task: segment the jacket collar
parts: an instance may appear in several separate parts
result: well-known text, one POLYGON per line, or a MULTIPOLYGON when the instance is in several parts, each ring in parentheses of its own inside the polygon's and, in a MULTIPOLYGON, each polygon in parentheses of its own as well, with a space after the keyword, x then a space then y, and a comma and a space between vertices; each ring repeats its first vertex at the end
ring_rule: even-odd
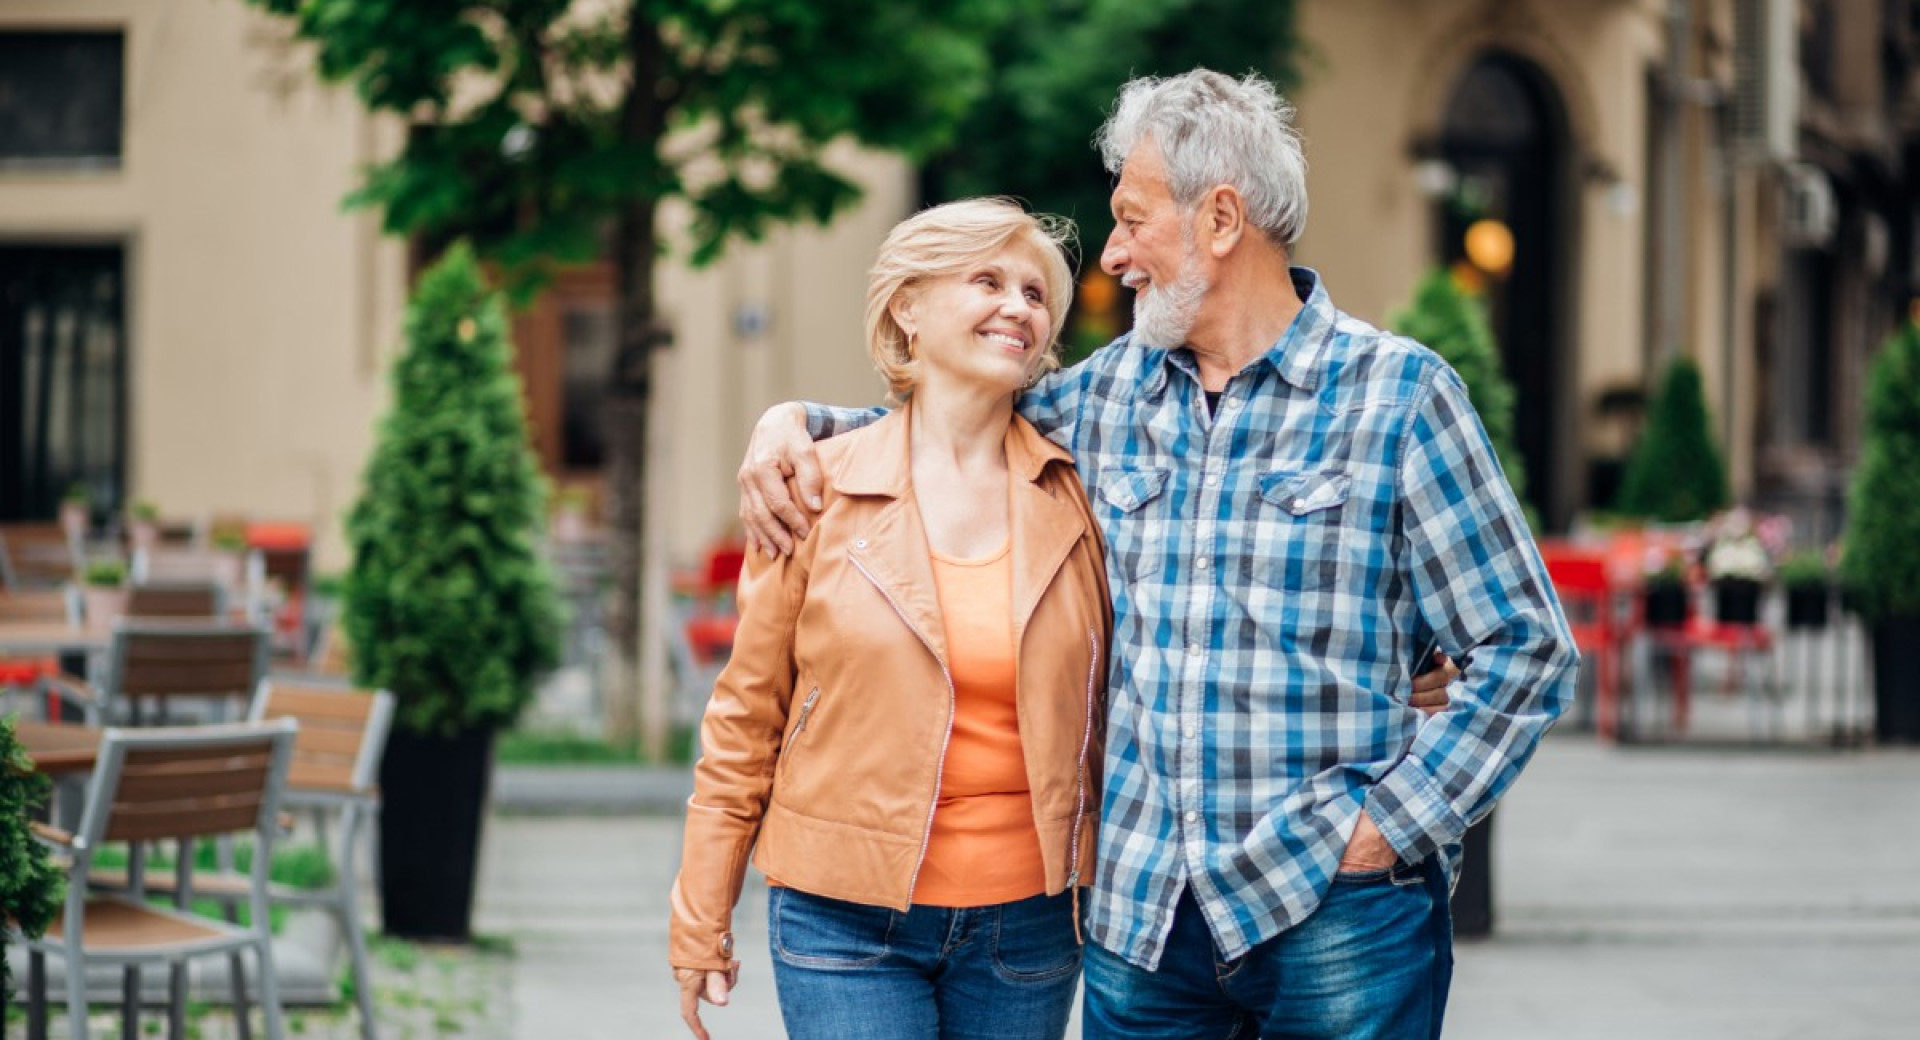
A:
MULTIPOLYGON (((910 406, 897 410, 863 432, 864 440, 830 479, 841 494, 892 498, 848 545, 849 556, 871 578, 936 658, 946 665, 947 648, 926 536, 911 480, 910 406)), ((1067 480, 1079 479, 1071 470, 1071 456, 1016 415, 1005 439, 1009 471, 1017 478, 1010 490, 1009 517, 1012 552, 1012 613, 1017 639, 1046 591, 1091 522, 1083 510, 1076 508, 1056 486, 1042 482, 1049 462, 1068 465, 1067 480)))
MULTIPOLYGON (((910 434, 912 407, 911 400, 870 427, 859 451, 849 453, 844 464, 829 479, 837 491, 850 495, 879 495, 896 498, 909 497, 912 487, 910 434)), ((1039 483, 1050 461, 1072 466, 1072 455, 1039 433, 1029 422, 1015 415, 1005 442, 1009 471, 1029 483, 1039 483)))

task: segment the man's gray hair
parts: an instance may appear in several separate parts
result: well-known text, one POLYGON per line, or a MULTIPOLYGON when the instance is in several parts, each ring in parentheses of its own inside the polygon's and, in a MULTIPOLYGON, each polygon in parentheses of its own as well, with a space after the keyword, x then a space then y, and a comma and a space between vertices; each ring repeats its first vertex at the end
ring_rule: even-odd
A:
POLYGON ((1269 81, 1253 72, 1240 80, 1202 68, 1169 78, 1141 77, 1124 84, 1112 113, 1095 137, 1108 172, 1118 175, 1127 156, 1144 140, 1151 138, 1161 150, 1172 197, 1182 208, 1194 205, 1205 191, 1224 183, 1238 190, 1247 204, 1248 219, 1278 244, 1291 247, 1303 231, 1307 217, 1306 162, 1293 120, 1295 112, 1269 81))

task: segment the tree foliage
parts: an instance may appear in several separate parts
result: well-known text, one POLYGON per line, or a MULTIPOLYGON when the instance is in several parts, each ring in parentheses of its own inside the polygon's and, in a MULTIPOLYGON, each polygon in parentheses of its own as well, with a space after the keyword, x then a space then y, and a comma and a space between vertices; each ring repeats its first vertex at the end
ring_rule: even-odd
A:
POLYGON ((929 202, 982 194, 1008 194, 1024 198, 1034 209, 1075 218, 1091 251, 1110 229, 1108 197, 1112 185, 1091 145, 1093 135, 1110 110, 1120 85, 1133 76, 1179 74, 1200 65, 1236 75, 1256 70, 1287 91, 1299 81, 1299 44, 1294 29, 1296 0, 1036 0, 1010 30, 992 40, 991 85, 983 100, 968 113, 954 147, 928 163, 929 202))
POLYGON ((1647 426, 1628 461, 1618 506, 1622 512, 1665 522, 1697 521, 1730 504, 1727 474, 1722 456, 1713 440, 1700 371, 1691 358, 1677 357, 1669 366, 1660 389, 1650 406, 1647 426))
MULTIPOLYGON (((38 939, 60 911, 64 897, 63 876, 50 860, 47 848, 35 839, 28 826, 32 809, 45 803, 51 786, 47 776, 36 772, 16 736, 13 716, 0 716, 0 922, 8 922, 27 935, 38 939)), ((0 944, 0 993, 7 992, 11 973, 4 944, 0 944)))
POLYGON ((1920 616, 1920 325, 1909 323, 1890 336, 1873 365, 1867 395, 1863 455, 1850 489, 1849 518, 1842 568, 1844 582, 1871 617, 1920 616))
POLYGON ((498 294, 488 290, 472 251, 460 244, 422 276, 405 320, 406 349, 393 368, 391 409, 381 424, 360 497, 346 523, 355 558, 344 588, 344 622, 357 683, 392 691, 398 703, 397 721, 413 732, 445 734, 510 725, 530 698, 535 678, 557 661, 560 619, 552 581, 536 552, 535 538, 544 510, 545 486, 530 448, 518 379, 511 373, 505 309, 498 294))
POLYGON ((368 108, 400 114, 414 127, 400 156, 372 167, 354 201, 379 207, 390 232, 471 237, 484 256, 523 276, 553 261, 598 259, 608 220, 631 202, 684 198, 693 212, 692 258, 711 260, 731 236, 758 238, 775 222, 803 218, 822 223, 858 196, 856 186, 822 159, 824 145, 843 137, 917 156, 949 143, 957 121, 984 89, 988 59, 983 39, 1009 15, 1012 0, 930 0, 909 4, 848 0, 659 0, 600 5, 542 0, 246 0, 295 21, 298 35, 316 44, 319 71, 328 79, 352 82, 368 108))
MULTIPOLYGON (((1422 279, 1409 306, 1390 320, 1391 328, 1435 351, 1454 368, 1468 388, 1470 398, 1517 499, 1526 500, 1525 469, 1514 440, 1515 391, 1507 379, 1483 300, 1464 291, 1448 271, 1438 267, 1422 279)), ((1537 530, 1540 524, 1531 506, 1527 507, 1528 519, 1537 530)))

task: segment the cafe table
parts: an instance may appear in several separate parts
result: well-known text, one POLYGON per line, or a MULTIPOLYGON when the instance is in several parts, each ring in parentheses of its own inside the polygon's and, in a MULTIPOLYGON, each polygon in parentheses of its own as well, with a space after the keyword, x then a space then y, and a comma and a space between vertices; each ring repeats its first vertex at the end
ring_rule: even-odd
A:
POLYGON ((55 778, 89 772, 95 763, 104 732, 103 728, 74 724, 52 723, 21 719, 15 722, 16 737, 37 771, 55 778))

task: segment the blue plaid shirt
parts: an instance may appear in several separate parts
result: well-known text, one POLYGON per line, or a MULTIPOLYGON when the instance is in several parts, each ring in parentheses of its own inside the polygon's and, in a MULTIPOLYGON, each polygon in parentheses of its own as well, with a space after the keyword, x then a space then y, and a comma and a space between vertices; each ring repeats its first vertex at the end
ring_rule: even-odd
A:
MULTIPOLYGON (((1362 810, 1406 862, 1457 854, 1459 840, 1514 780, 1541 736, 1570 701, 1578 656, 1526 523, 1459 377, 1434 352, 1338 312, 1313 271, 1295 268, 1293 281, 1305 307, 1281 340, 1231 379, 1210 417, 1193 355, 1120 340, 1021 396, 1019 412, 1073 454, 1104 530, 1115 609, 1098 879, 1086 911, 1089 934, 1105 948, 1148 970, 1157 969, 1182 885, 1189 885, 1223 956, 1236 957, 1308 917, 1325 895, 1362 810), (1429 633, 1454 652, 1474 655, 1446 711, 1429 718, 1409 705, 1411 659, 1429 633)), ((866 422, 873 413, 809 407, 809 426, 818 438, 866 422)))

